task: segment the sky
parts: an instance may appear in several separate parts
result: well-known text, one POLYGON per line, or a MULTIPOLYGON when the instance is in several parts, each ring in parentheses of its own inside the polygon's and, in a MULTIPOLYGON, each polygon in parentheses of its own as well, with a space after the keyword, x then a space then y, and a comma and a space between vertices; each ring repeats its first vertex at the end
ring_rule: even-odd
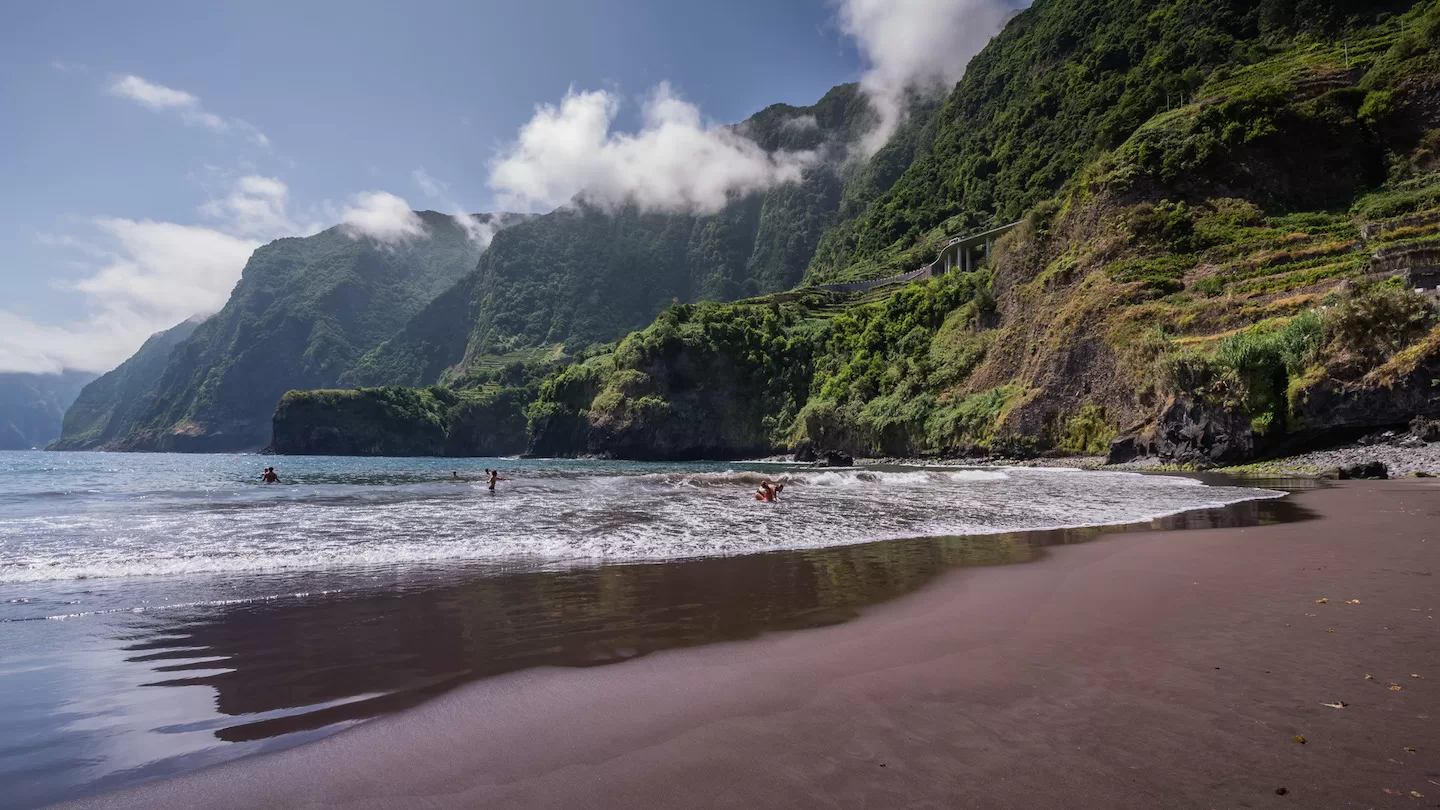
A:
MULTIPOLYGON (((6 3, 0 18, 0 371, 108 370, 130 355, 149 334, 222 307, 253 248, 279 237, 305 235, 341 223, 353 238, 389 243, 425 237, 411 209, 445 212, 548 211, 579 193, 660 210, 714 210, 730 194, 792 181, 816 155, 768 155, 721 125, 742 120, 770 103, 812 104, 836 84, 860 80, 881 118, 862 149, 876 149, 903 117, 903 90, 918 86, 949 87, 1021 0, 530 0, 526 2, 345 0, 121 3, 73 0, 63 3, 6 3)), ((461 217, 479 244, 491 233, 461 217)))

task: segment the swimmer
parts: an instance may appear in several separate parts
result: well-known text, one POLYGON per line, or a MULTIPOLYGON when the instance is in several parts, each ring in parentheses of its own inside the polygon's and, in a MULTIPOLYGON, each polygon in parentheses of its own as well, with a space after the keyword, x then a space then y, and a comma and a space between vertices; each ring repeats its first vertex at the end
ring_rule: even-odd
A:
POLYGON ((497 481, 503 481, 510 480, 500 476, 498 470, 485 469, 488 479, 488 488, 491 492, 495 491, 497 481))
POLYGON ((772 503, 778 502, 779 493, 784 490, 784 484, 780 483, 775 483, 767 480, 762 482, 759 489, 754 496, 757 501, 772 503))
POLYGON ((275 472, 273 467, 266 467, 259 477, 264 483, 268 484, 279 483, 278 475, 275 472))

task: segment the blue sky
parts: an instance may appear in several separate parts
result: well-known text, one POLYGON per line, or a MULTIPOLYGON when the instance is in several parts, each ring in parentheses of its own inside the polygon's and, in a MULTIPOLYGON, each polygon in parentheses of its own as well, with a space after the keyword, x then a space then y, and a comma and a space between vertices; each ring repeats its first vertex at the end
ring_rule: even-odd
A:
MULTIPOLYGON (((493 210, 500 206, 544 210, 574 191, 565 175, 543 177, 545 194, 525 185, 526 171, 574 172, 630 190, 635 153, 648 153, 654 144, 612 143, 617 134, 643 129, 644 104, 701 120, 685 137, 704 138, 711 124, 737 121, 771 103, 811 104, 835 84, 864 78, 876 86, 926 77, 954 81, 956 68, 908 65, 911 38, 928 35, 916 14, 980 15, 970 39, 981 43, 993 33, 999 0, 734 0, 724 3, 659 0, 532 0, 524 3, 423 1, 405 3, 256 0, 244 3, 92 2, 9 4, 0 34, 0 207, 0 370, 56 370, 61 366, 106 369, 128 355, 149 332, 221 304, 251 248, 272 238, 327 227, 352 215, 381 216, 395 197, 414 208, 493 210), (578 155, 542 135, 569 138, 584 113, 603 117, 578 155), (495 160, 520 152, 520 184, 496 192, 495 160), (550 130, 524 130, 539 104, 557 105, 550 130), (863 31, 893 32, 872 42, 863 31), (893 8, 910 6, 908 23, 893 8)), ((738 164, 720 183, 783 182, 783 171, 738 164)), ((966 62, 979 45, 955 42, 966 62)))

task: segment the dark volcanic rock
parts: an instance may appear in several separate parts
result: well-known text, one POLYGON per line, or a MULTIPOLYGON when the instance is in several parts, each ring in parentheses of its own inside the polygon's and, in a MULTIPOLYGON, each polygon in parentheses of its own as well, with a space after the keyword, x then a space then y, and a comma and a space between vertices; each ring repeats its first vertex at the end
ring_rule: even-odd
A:
POLYGON ((854 466, 854 458, 848 453, 840 451, 829 451, 824 454, 824 466, 835 468, 846 468, 854 466))
POLYGON ((1440 440, 1440 420, 1428 419, 1418 415, 1409 425, 1409 432, 1411 436, 1427 443, 1432 443, 1440 440))
POLYGON ((1152 454, 1152 448, 1137 435, 1128 435, 1111 441, 1105 464, 1111 465, 1128 463, 1152 454))
POLYGON ((1248 418, 1243 415, 1204 403, 1196 402, 1184 396, 1176 398, 1163 410, 1156 428, 1153 444, 1156 455, 1166 461, 1191 464, 1225 464, 1245 461, 1251 458, 1255 450, 1255 435, 1248 418))
POLYGON ((812 463, 818 461, 818 456, 817 451, 813 442, 806 440, 797 444, 793 452, 793 461, 803 463, 812 463))
POLYGON ((1410 372, 1391 381, 1388 385, 1364 381, 1348 384, 1328 380, 1305 390, 1300 401, 1299 412, 1306 430, 1314 432, 1362 428, 1392 428, 1415 423, 1418 417, 1426 422, 1440 418, 1440 386, 1435 385, 1440 376, 1440 357, 1419 364, 1410 372))
POLYGON ((1371 462, 1360 463, 1339 469, 1338 476, 1341 480, 1387 480, 1389 477, 1386 465, 1378 461, 1369 461, 1371 462))

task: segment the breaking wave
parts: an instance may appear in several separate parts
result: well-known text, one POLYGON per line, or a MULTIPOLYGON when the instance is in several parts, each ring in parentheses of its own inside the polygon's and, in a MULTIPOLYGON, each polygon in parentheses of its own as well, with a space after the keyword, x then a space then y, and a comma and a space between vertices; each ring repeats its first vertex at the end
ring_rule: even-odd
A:
POLYGON ((912 537, 976 534, 1138 522, 1181 512, 1279 495, 1265 490, 1206 486, 1191 479, 1123 473, 1023 469, 815 469, 781 465, 645 465, 614 462, 289 458, 280 463, 284 484, 267 488, 253 482, 253 458, 149 456, 138 462, 76 453, 67 467, 14 470, 0 495, 11 505, 0 522, 0 583, 257 572, 383 568, 462 561, 533 565, 567 565, 760 553, 912 537), (780 504, 757 503, 752 492, 767 478, 787 484, 780 504), (502 463, 508 480, 490 494, 479 480, 482 468, 502 463))

